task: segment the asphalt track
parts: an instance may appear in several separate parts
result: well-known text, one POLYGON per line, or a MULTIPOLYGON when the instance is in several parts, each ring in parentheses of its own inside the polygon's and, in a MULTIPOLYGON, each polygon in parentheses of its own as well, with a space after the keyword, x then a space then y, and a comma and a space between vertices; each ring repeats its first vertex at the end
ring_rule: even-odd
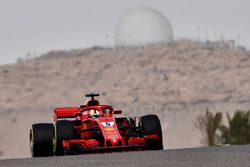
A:
POLYGON ((0 160, 0 167, 86 167, 114 167, 123 167, 127 166, 132 167, 250 167, 250 145, 245 146, 233 146, 217 147, 213 147, 190 149, 173 150, 153 151, 147 151, 127 152, 117 153, 95 154, 56 157, 32 158, 18 159, 0 160))

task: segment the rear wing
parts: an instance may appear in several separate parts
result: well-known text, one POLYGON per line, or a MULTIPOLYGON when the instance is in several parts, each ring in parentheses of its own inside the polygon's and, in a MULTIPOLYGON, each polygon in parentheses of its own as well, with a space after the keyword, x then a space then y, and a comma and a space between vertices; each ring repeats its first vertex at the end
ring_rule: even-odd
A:
POLYGON ((69 108, 56 108, 54 111, 54 118, 55 120, 63 118, 75 118, 77 113, 79 113, 79 111, 80 109, 76 107, 73 107, 69 108))

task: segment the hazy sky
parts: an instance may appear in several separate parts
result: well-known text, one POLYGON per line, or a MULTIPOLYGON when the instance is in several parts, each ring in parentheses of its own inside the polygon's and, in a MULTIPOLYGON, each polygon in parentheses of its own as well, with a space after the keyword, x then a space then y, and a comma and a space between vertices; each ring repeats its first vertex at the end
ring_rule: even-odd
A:
POLYGON ((175 34, 175 38, 182 38, 184 37, 196 39, 200 38, 204 39, 208 38, 214 40, 223 37, 226 39, 233 39, 250 49, 250 0, 154 0, 62 0, 0 0, 0 64, 16 62, 18 57, 23 57, 28 53, 39 55, 39 54, 52 50, 79 48, 83 48, 95 45, 108 46, 113 46, 113 33, 115 26, 118 21, 129 9, 142 6, 148 6, 156 9, 165 14, 168 19, 171 23, 175 34))

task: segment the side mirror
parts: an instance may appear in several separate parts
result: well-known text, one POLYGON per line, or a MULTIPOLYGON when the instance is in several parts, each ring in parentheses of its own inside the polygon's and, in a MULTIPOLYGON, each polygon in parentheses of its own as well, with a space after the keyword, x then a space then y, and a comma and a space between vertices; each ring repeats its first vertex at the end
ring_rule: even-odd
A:
POLYGON ((114 109, 113 114, 122 114, 122 111, 120 110, 115 110, 114 109))

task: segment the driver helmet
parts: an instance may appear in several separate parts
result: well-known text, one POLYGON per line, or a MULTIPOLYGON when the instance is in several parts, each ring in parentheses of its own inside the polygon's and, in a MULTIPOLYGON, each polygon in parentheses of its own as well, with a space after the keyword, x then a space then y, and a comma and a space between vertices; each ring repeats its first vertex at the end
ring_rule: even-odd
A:
POLYGON ((100 112, 98 110, 92 109, 91 109, 89 113, 90 115, 90 117, 95 118, 99 118, 100 116, 100 112))

